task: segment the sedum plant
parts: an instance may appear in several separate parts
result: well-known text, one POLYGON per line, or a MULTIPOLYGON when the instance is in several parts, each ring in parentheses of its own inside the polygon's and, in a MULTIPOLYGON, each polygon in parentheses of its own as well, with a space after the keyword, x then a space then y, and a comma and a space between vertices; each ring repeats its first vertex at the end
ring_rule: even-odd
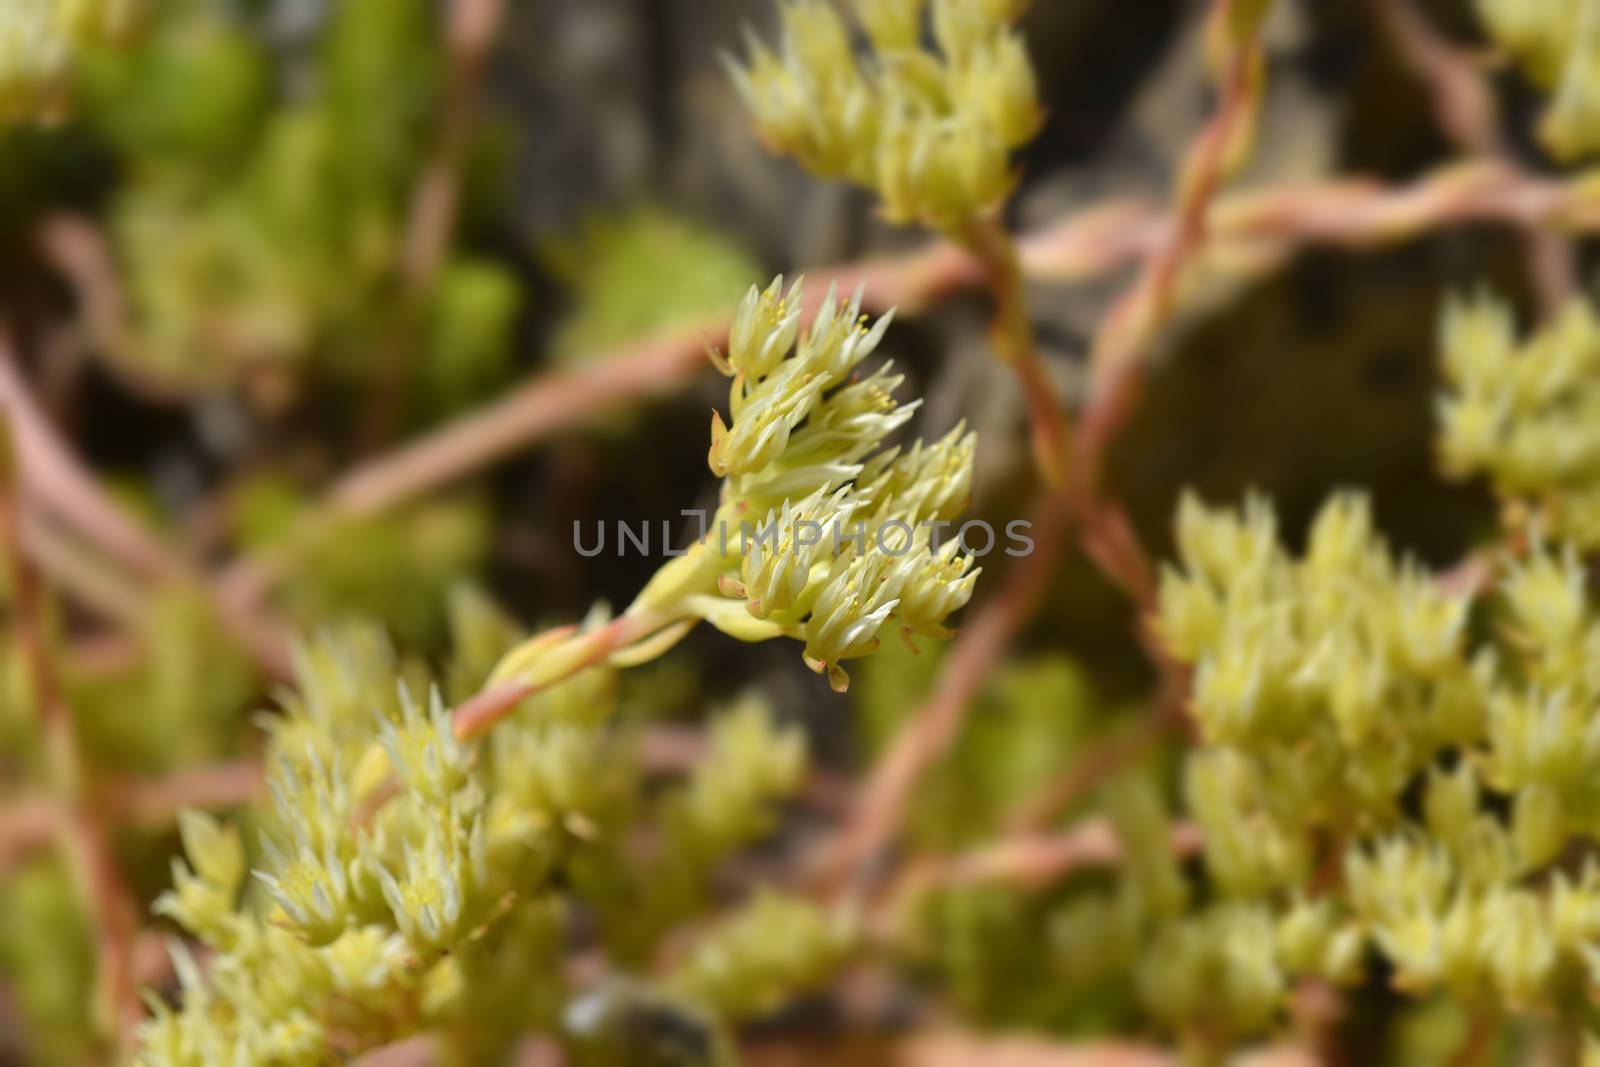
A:
MULTIPOLYGON (((926 1022, 1063 1034, 1171 1032, 1185 1062, 1226 1062, 1243 1044, 1302 1030, 1306 992, 1346 994, 1359 1028, 1373 1002, 1415 1024, 1440 1005, 1473 1021, 1461 1062, 1491 1054, 1500 1020, 1512 1019, 1516 1057, 1599 1062, 1600 944, 1600 617, 1592 567, 1600 541, 1600 324, 1581 300, 1525 341, 1489 297, 1451 304, 1444 315, 1440 450, 1449 474, 1484 477, 1504 502, 1505 538, 1469 567, 1441 575, 1389 548, 1364 495, 1335 495, 1301 540, 1284 535, 1268 500, 1223 510, 1183 497, 1149 632, 1167 701, 1187 712, 1188 741, 1142 755, 1166 721, 1105 723, 1106 697, 1059 647, 991 667, 1031 592, 1019 581, 966 649, 940 652, 980 573, 953 528, 970 504, 976 436, 961 423, 934 442, 900 440, 921 402, 895 399, 904 377, 876 357, 890 324, 831 288, 820 302, 780 279, 747 292, 713 361, 730 386, 710 425, 706 463, 720 485, 715 509, 617 616, 601 604, 579 623, 529 634, 457 582, 490 552, 490 509, 475 498, 384 514, 319 514, 271 462, 227 487, 229 533, 259 552, 277 592, 245 588, 318 635, 296 647, 292 680, 262 723, 265 789, 229 820, 185 809, 157 914, 173 925, 171 998, 152 992, 133 1055, 140 1066, 337 1064, 424 1033, 441 1063, 506 1063, 533 1034, 579 1065, 733 1063, 741 1027, 783 1035, 793 1007, 865 958, 870 978, 816 1014, 870 1041, 926 1022), (691 753, 662 759, 655 717, 684 692, 667 653, 701 622, 740 641, 795 640, 806 668, 857 701, 863 746, 882 761, 850 815, 893 824, 907 861, 821 888, 768 876, 767 864, 806 829, 790 804, 829 795, 799 730, 748 691, 717 705, 691 753), (890 1011, 850 1017, 887 988, 890 1011)), ((69 97, 127 174, 108 197, 109 234, 131 313, 109 355, 132 382, 184 399, 265 381, 254 415, 283 413, 280 385, 365 390, 415 356, 407 414, 433 417, 467 402, 506 373, 521 291, 508 265, 449 247, 414 273, 401 262, 414 193, 435 177, 422 132, 470 97, 443 50, 437 10, 416 0, 341 0, 314 46, 253 36, 254 5, 156 7, 140 42, 110 53, 140 4, 19 0, 0 12, 0 120, 56 117, 69 97)), ((777 38, 752 37, 732 79, 769 148, 876 194, 891 221, 924 225, 966 245, 997 300, 995 344, 1024 376, 1040 472, 1100 563, 1145 562, 1094 479, 1066 481, 1066 433, 1028 316, 1017 244, 997 220, 1015 181, 1011 157, 1042 124, 1018 0, 782 0, 777 38)), ((65 650, 70 616, 0 638, 0 771, 33 779, 55 754, 40 721, 54 649, 86 779, 110 770, 159 775, 242 754, 233 721, 257 681, 194 588, 139 600, 128 613, 146 616, 130 645, 65 650)), ((652 328, 681 334, 744 267, 735 247, 648 212, 593 229, 545 258, 578 299, 557 359, 652 328)), ((66 1063, 114 1025, 77 993, 108 976, 70 892, 84 873, 52 858, 0 886, 0 963, 26 974, 16 997, 41 1021, 29 1051, 66 1063)), ((1254 232, 1207 199, 1256 130, 1267 2, 1218 3, 1222 105, 1183 166, 1173 232, 1145 254, 1156 307, 1202 243, 1254 232)), ((1559 156, 1590 152, 1599 0, 1481 1, 1489 31, 1553 99, 1541 135, 1559 156)), ((140 782, 67 783, 49 803, 150 802, 140 782)), ((441 149, 471 197, 470 136, 456 129, 441 149)), ((1123 418, 1088 391, 1084 440, 1123 418)), ((1292 196, 1268 228, 1297 240, 1292 196)), ((579 365, 562 382, 613 381, 579 365)))
MULTIPOLYGON (((296 660, 297 689, 267 726, 270 801, 252 815, 261 839, 253 862, 240 831, 192 813, 181 822, 188 863, 174 865, 174 888, 156 905, 217 954, 204 974, 185 949, 174 956, 184 994, 178 1011, 159 1004, 141 1036, 140 1064, 157 1067, 216 1062, 226 1054, 252 1063, 317 1064, 418 1031, 462 1024, 464 1049, 486 1040, 471 1002, 488 976, 550 991, 549 1004, 573 999, 560 984, 561 925, 580 907, 599 918, 606 947, 623 966, 642 964, 674 926, 703 909, 706 872, 771 829, 771 810, 800 785, 805 760, 798 736, 775 728, 759 704, 742 704, 713 727, 708 755, 685 784, 648 808, 616 714, 616 669, 656 657, 698 620, 748 641, 788 635, 803 641, 805 662, 841 690, 849 680, 841 662, 871 653, 885 627, 941 637, 978 576, 956 541, 935 549, 932 529, 958 517, 969 495, 974 438, 959 427, 933 446, 884 447, 917 405, 896 405, 889 366, 864 376, 854 373, 880 342, 889 317, 874 324, 832 293, 803 332, 799 285, 785 291, 780 280, 745 297, 721 368, 733 378, 729 421, 713 414, 710 466, 724 481, 715 526, 656 575, 625 614, 519 640, 506 649, 476 697, 467 685, 453 716, 439 688, 425 689, 370 630, 306 647, 296 660), (627 830, 658 819, 660 846, 642 859, 627 830)), ((704 934, 646 999, 666 997, 697 1019, 736 1020, 766 1011, 833 971, 855 940, 849 918, 798 898, 766 895, 704 934)), ((621 986, 574 1001, 573 1041, 616 1039, 593 1031, 628 1018, 614 998, 645 995, 621 986)), ((459 646, 480 663, 505 630, 466 603, 458 614, 459 646)), ((528 1027, 518 1014, 507 1037, 528 1027)))
POLYGON ((262 478, 239 485, 232 502, 235 540, 249 551, 280 560, 284 575, 271 598, 280 611, 298 625, 313 629, 322 621, 352 618, 380 619, 403 647, 433 647, 444 630, 450 589, 465 580, 481 566, 489 538, 489 515, 483 501, 471 498, 435 500, 383 514, 348 516, 322 514, 290 484, 279 478, 262 478))
MULTIPOLYGON (((618 712, 615 671, 597 668, 520 703, 517 715, 481 742, 457 739, 439 687, 423 702, 412 695, 419 668, 398 659, 376 630, 358 627, 305 646, 297 658, 297 684, 280 714, 267 719, 269 796, 243 818, 258 840, 199 812, 179 821, 187 862, 174 862, 172 888, 155 904, 208 949, 205 967, 181 944, 173 950, 183 998, 177 1010, 155 1001, 140 1040, 140 1064, 327 1064, 421 1030, 435 1031, 459 1062, 482 1062, 531 1028, 568 1034, 573 1042, 635 1040, 625 1031, 593 1033, 599 1002, 619 995, 604 981, 589 991, 569 984, 564 960, 581 914, 596 915, 609 938, 627 927, 634 880, 654 868, 650 948, 696 907, 695 887, 718 861, 767 831, 772 812, 799 784, 806 756, 795 732, 775 726, 763 705, 747 702, 718 720, 709 752, 685 780, 651 799, 643 791, 632 725, 618 712), (639 854, 631 830, 658 821, 671 846, 653 859, 639 854)), ((657 996, 716 1040, 713 1024, 768 1006, 826 972, 849 944, 849 931, 797 901, 761 898, 747 917, 697 936, 682 966, 663 976, 657 996), (750 928, 781 921, 789 935, 751 946, 750 928)), ((456 614, 463 651, 505 632, 479 603, 456 614)), ((613 958, 621 968, 646 961, 621 952, 613 958)))
POLYGON ((763 290, 752 287, 737 310, 727 353, 716 357, 720 370, 731 379, 728 420, 713 412, 708 465, 723 480, 719 502, 700 539, 658 571, 616 623, 590 633, 544 635, 507 655, 492 681, 539 686, 597 658, 652 659, 701 620, 742 641, 760 641, 786 636, 802 641, 805 663, 841 692, 849 685, 844 662, 872 653, 883 634, 950 636, 944 622, 969 599, 979 571, 958 537, 936 546, 937 531, 952 524, 969 503, 976 437, 959 425, 933 445, 889 446, 885 441, 911 417, 918 404, 899 405, 891 395, 902 380, 888 364, 863 377, 856 370, 879 344, 893 315, 872 322, 860 313, 861 295, 842 301, 832 288, 804 331, 800 282, 785 291, 781 277, 763 290))
POLYGON ((1441 403, 1441 449, 1447 468, 1458 474, 1486 474, 1513 510, 1510 517, 1521 522, 1534 521, 1551 536, 1568 539, 1586 552, 1600 545, 1600 383, 1600 324, 1588 302, 1574 299, 1538 335, 1519 343, 1510 309, 1490 297, 1452 304, 1444 315, 1441 336, 1442 359, 1448 389, 1441 403))
POLYGON ((1368 503, 1345 495, 1322 509, 1298 558, 1281 547, 1270 507, 1257 499, 1237 515, 1185 501, 1177 527, 1183 568, 1169 571, 1162 586, 1160 625, 1169 648, 1196 669, 1192 710, 1202 738, 1185 771, 1185 801, 1202 829, 1211 903, 1158 938, 1145 985, 1153 1010, 1201 1047, 1214 1051, 1276 1022, 1296 977, 1314 976, 1340 984, 1361 982, 1380 957, 1404 994, 1421 998, 1441 991, 1476 1010, 1558 1021, 1581 1032, 1587 1025, 1586 1004, 1600 985, 1593 947, 1600 883, 1585 855, 1595 840, 1593 655, 1600 628, 1574 545, 1538 545, 1505 570, 1488 631, 1470 626, 1471 592, 1450 590, 1418 566, 1396 561, 1375 535, 1368 503))
POLYGON ((1031 321, 1019 247, 999 218, 1016 181, 1010 158, 1043 124, 1033 69, 1017 23, 1027 0, 860 0, 847 6, 856 21, 853 27, 829 0, 784 0, 780 7, 783 39, 776 49, 749 33, 747 62, 725 61, 761 138, 776 152, 791 156, 820 177, 845 179, 875 192, 890 222, 923 225, 964 246, 982 266, 995 305, 990 334, 996 354, 1017 372, 1027 407, 1033 457, 1043 481, 1055 487, 1064 483, 1068 442, 1065 421, 1031 321), (863 33, 867 48, 856 47, 863 33))
POLYGON ((934 229, 955 230, 1000 204, 1012 189, 1010 152, 1030 139, 1042 121, 1033 72, 1021 35, 1012 27, 1026 3, 1012 0, 860 0, 849 6, 871 45, 868 55, 858 56, 851 27, 827 0, 787 0, 781 8, 782 40, 776 49, 751 34, 746 63, 728 62, 734 80, 763 140, 775 151, 792 156, 818 176, 844 179, 877 192, 891 221, 918 222, 934 229), (933 47, 926 47, 925 22, 931 26, 933 47))

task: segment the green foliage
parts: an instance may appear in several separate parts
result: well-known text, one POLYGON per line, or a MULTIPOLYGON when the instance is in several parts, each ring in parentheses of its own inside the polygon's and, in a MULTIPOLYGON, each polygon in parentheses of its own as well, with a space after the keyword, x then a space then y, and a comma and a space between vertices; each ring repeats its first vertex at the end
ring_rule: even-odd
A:
MULTIPOLYGON (((92 768, 125 776, 159 775, 238 753, 240 715, 258 691, 254 668, 218 625, 214 611, 192 590, 170 588, 150 600, 140 629, 124 650, 111 650, 104 663, 79 664, 60 653, 66 698, 75 710, 81 747, 92 768)), ((19 646, 7 639, 0 648, 0 765, 21 775, 42 773, 46 764, 37 711, 37 697, 19 646)))
POLYGON ((94 1027, 89 1011, 91 1000, 85 993, 93 986, 95 963, 94 946, 82 918, 81 904, 70 874, 60 862, 46 858, 12 871, 0 883, 0 975, 4 975, 19 1001, 17 1007, 30 1024, 21 1037, 24 1052, 36 1063, 71 1063, 91 1053, 94 1027))
MULTIPOLYGON (((1045 655, 1001 667, 978 695, 946 757, 928 771, 919 784, 907 834, 922 847, 944 850, 973 845, 993 837, 1018 806, 1061 772, 1078 749, 1108 724, 1095 721, 1100 710, 1079 667, 1063 656, 1045 655)), ((877 757, 894 733, 919 706, 919 697, 927 693, 943 659, 937 645, 914 652, 899 642, 881 649, 866 666, 856 710, 866 752, 877 757)))
POLYGON ((428 421, 463 410, 486 397, 510 378, 513 369, 511 341, 521 306, 520 290, 513 276, 500 265, 460 256, 445 263, 430 295, 424 317, 422 350, 417 373, 417 404, 428 421))
POLYGON ((114 233, 128 269, 134 316, 133 370, 184 383, 220 385, 247 368, 305 361, 332 331, 355 329, 362 310, 376 299, 398 238, 393 220, 371 201, 346 204, 329 196, 336 187, 335 162, 343 153, 341 134, 313 112, 284 112, 266 127, 247 166, 227 181, 196 196, 166 185, 135 186, 124 193, 114 218, 114 233))
POLYGON ((800 993, 818 988, 832 977, 855 944, 856 935, 847 916, 831 914, 810 902, 765 891, 710 931, 702 935, 683 962, 667 979, 667 987, 685 999, 730 1020, 760 1017, 789 1002, 800 993))
POLYGON ((396 211, 409 191, 411 177, 425 157, 429 115, 436 105, 436 86, 443 67, 438 16, 433 6, 421 0, 345 0, 329 9, 329 21, 320 40, 320 110, 330 128, 339 132, 340 148, 330 161, 334 196, 345 205, 369 205, 396 211))
POLYGON ((1231 903, 1218 906, 1163 929, 1139 970, 1142 995, 1159 1019, 1176 1029, 1200 1033, 1217 1047, 1225 1048, 1241 1036, 1268 1029, 1289 987, 1277 964, 1272 920, 1264 910, 1231 903))
MULTIPOLYGON (((409 282, 400 265, 411 196, 429 145, 442 63, 436 12, 422 0, 355 0, 333 5, 307 72, 294 69, 239 23, 218 12, 174 11, 138 46, 99 61, 90 69, 85 116, 126 156, 135 180, 123 186, 112 211, 112 233, 129 281, 130 332, 107 353, 126 374, 169 391, 227 387, 247 375, 301 381, 312 367, 336 379, 371 382, 389 361, 409 361, 403 347, 416 345, 418 413, 447 414, 505 378, 519 298, 505 267, 463 254, 450 255, 420 293, 398 296, 409 282), (276 85, 292 76, 310 86, 291 100, 276 100, 276 85)), ((264 404, 282 404, 281 386, 256 391, 264 404)))
MULTIPOLYGON (((1171 828, 1156 787, 1138 771, 1113 781, 1096 800, 1109 814, 1125 855, 1123 870, 1115 879, 1088 873, 1053 885, 1021 888, 997 881, 935 889, 913 902, 907 926, 895 943, 902 958, 958 1004, 964 1017, 986 1027, 1094 1033, 1136 1026, 1141 963, 1159 949, 1153 942, 1182 913, 1189 891, 1170 849, 1171 828)), ((997 840, 1004 830, 998 825, 989 827, 985 840, 997 840)))
MULTIPOLYGON (((802 782, 807 763, 802 737, 792 728, 777 728, 761 701, 749 697, 712 721, 709 751, 685 783, 661 797, 654 821, 660 844, 650 856, 612 852, 599 872, 585 866, 576 873, 580 885, 589 886, 606 921, 606 936, 618 958, 641 961, 673 925, 689 920, 707 907, 710 875, 722 861, 771 832, 775 802, 794 793, 802 782), (625 881, 613 878, 609 869, 631 869, 634 875, 625 881)), ((626 851, 629 842, 618 838, 612 844, 626 851)), ((598 752, 590 766, 599 766, 606 757, 598 752)), ((587 776, 603 782, 602 774, 587 776)))
POLYGON ((554 358, 572 362, 605 353, 624 343, 693 325, 703 318, 725 310, 729 294, 738 292, 758 269, 741 246, 723 233, 656 207, 643 206, 613 216, 593 215, 568 239, 547 241, 542 250, 546 265, 570 292, 574 307, 553 342, 554 358), (660 270, 661 263, 672 263, 672 270, 660 270))
POLYGON ((90 760, 123 773, 158 775, 237 754, 239 747, 239 714, 255 697, 258 685, 252 664, 218 625, 214 609, 191 590, 174 589, 158 596, 148 606, 138 654, 113 670, 68 677, 69 699, 79 713, 81 739, 90 760))
POLYGON ((81 90, 86 121, 150 178, 194 185, 223 178, 229 169, 240 164, 268 118, 274 95, 270 57, 246 28, 216 16, 185 11, 180 16, 160 18, 134 47, 105 51, 92 56, 83 73, 81 90))
MULTIPOLYGON (((1158 762, 1129 772, 1103 795, 1090 794, 1080 806, 1108 809, 1132 857, 1126 878, 1083 877, 1032 892, 1001 883, 939 888, 914 901, 894 944, 899 960, 958 1004, 962 1017, 987 1027, 1092 1033, 1132 1026, 1138 1018, 1133 972, 1154 931, 1183 905, 1185 888, 1168 849, 1169 828, 1157 788, 1168 770, 1158 762)), ((947 754, 924 774, 911 801, 904 838, 912 847, 947 855, 1003 839, 1012 816, 1071 765, 1085 746, 1121 727, 1097 702, 1079 666, 1062 656, 1048 653, 1002 666, 981 690, 947 754)), ((943 660, 936 646, 917 652, 891 644, 865 664, 855 706, 865 750, 874 759, 931 691, 943 660)))
POLYGON ((987 1028, 1037 1030, 1066 1033, 1094 1033, 1129 1025, 1136 1017, 1128 975, 1142 947, 1139 926, 1120 910, 1119 898, 1108 891, 1079 883, 1064 892, 1025 894, 1000 883, 939 891, 920 902, 904 936, 899 958, 913 975, 921 975, 954 1003, 963 1018, 987 1028))
POLYGON ((487 550, 488 518, 481 504, 471 499, 433 501, 393 513, 354 517, 321 515, 290 486, 279 479, 266 478, 241 486, 233 502, 240 543, 257 551, 281 557, 285 575, 277 593, 289 615, 308 628, 329 620, 381 618, 406 646, 430 646, 442 635, 449 590, 477 570, 487 550))

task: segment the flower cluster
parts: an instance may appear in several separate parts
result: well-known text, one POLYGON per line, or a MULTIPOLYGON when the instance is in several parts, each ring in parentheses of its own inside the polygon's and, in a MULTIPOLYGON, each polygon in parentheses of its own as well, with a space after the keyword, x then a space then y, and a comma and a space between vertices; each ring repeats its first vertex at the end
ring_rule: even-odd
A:
MULTIPOLYGON (((237 829, 191 812, 180 823, 188 863, 174 862, 173 887, 156 905, 211 950, 204 973, 182 946, 174 950, 183 999, 176 1011, 157 1001, 141 1036, 140 1064, 155 1067, 221 1062, 319 1064, 426 1029, 448 1034, 459 1025, 464 1046, 484 1055, 531 1028, 562 1034, 564 1008, 589 994, 564 982, 561 962, 581 912, 597 919, 608 945, 637 933, 642 882, 653 924, 638 954, 619 947, 618 963, 642 959, 700 904, 691 891, 720 859, 770 830, 772 809, 798 788, 806 758, 797 734, 774 726, 764 706, 749 700, 714 724, 711 751, 688 779, 649 805, 630 733, 619 719, 615 671, 599 667, 525 700, 516 716, 483 741, 460 741, 437 688, 425 704, 410 697, 419 674, 370 629, 357 629, 305 648, 298 657, 298 685, 281 714, 269 719, 270 797, 251 814, 260 831, 259 850, 248 850, 237 829), (667 850, 653 860, 638 855, 633 830, 658 819, 667 850), (518 990, 498 1025, 482 1007, 507 987, 518 990)), ((845 946, 832 920, 777 901, 756 901, 748 919, 693 939, 685 968, 661 977, 656 997, 718 1023, 775 1006, 830 970, 845 946), (788 931, 783 952, 751 953, 750 923, 781 919, 788 931)), ((458 639, 465 650, 505 630, 480 601, 458 604, 458 639)))
POLYGON ((804 662, 842 692, 850 682, 842 662, 871 654, 884 632, 947 638, 947 618, 967 603, 980 571, 957 537, 939 545, 937 535, 964 511, 971 497, 976 435, 960 424, 933 445, 886 446, 886 439, 909 420, 919 403, 899 405, 891 395, 902 380, 888 364, 863 377, 857 369, 878 347, 892 316, 871 323, 861 312, 861 293, 842 301, 832 289, 806 330, 801 330, 801 284, 785 291, 781 277, 763 290, 752 287, 738 309, 726 355, 713 354, 721 370, 732 377, 728 415, 712 415, 709 466, 723 481, 719 507, 698 543, 660 568, 618 622, 630 639, 618 647, 615 631, 546 635, 512 652, 495 671, 495 680, 542 686, 599 657, 624 665, 654 658, 699 620, 746 642, 789 636, 804 642, 804 662))
POLYGON ((885 316, 869 327, 857 296, 840 302, 831 290, 807 333, 799 333, 800 285, 784 293, 781 277, 761 293, 752 288, 739 309, 723 371, 733 377, 730 398, 731 427, 713 414, 710 465, 724 480, 722 515, 746 527, 737 574, 724 574, 718 582, 723 593, 742 600, 749 617, 789 629, 805 642, 805 661, 842 690, 848 682, 840 662, 872 652, 884 627, 895 623, 907 634, 949 637, 944 620, 967 602, 979 572, 954 539, 936 548, 933 533, 958 517, 969 501, 976 435, 958 426, 932 446, 884 447, 885 439, 907 421, 920 402, 899 406, 891 394, 903 379, 887 365, 862 378, 854 370, 877 346, 891 318, 885 316))
POLYGON ((857 0, 852 7, 871 47, 869 55, 859 55, 852 29, 826 0, 786 0, 781 10, 784 37, 776 50, 752 35, 746 65, 729 64, 735 83, 765 141, 776 151, 791 155, 819 176, 844 178, 878 192, 890 219, 954 228, 1003 200, 1012 186, 1009 152, 1032 137, 1041 119, 1032 67, 1021 37, 1012 27, 1026 3, 1015 0, 857 0), (929 18, 936 49, 924 48, 924 18, 929 18))
POLYGON ((1372 948, 1389 960, 1398 986, 1420 996, 1440 989, 1469 1002, 1490 999, 1516 1011, 1548 1011, 1599 987, 1600 870, 1561 862, 1577 848, 1591 847, 1600 828, 1600 737, 1594 724, 1600 701, 1600 627, 1575 550, 1535 550, 1506 570, 1491 641, 1468 633, 1468 594, 1451 593, 1414 565, 1397 564, 1373 534, 1369 507, 1359 498, 1339 497, 1323 508, 1299 560, 1280 547, 1269 509, 1252 501, 1241 518, 1185 502, 1178 525, 1184 569, 1165 576, 1160 625, 1173 652, 1197 667, 1193 710, 1206 742, 1188 761, 1187 804, 1204 831, 1206 870, 1219 899, 1164 938, 1165 951, 1184 966, 1162 967, 1148 990, 1169 1019, 1224 1021, 1232 1034, 1261 1030, 1275 1015, 1292 975, 1310 973, 1341 982, 1359 979, 1372 948))
MULTIPOLYGON (((887 330, 831 293, 807 330, 800 329, 800 292, 779 282, 743 301, 721 367, 733 377, 729 422, 714 415, 709 464, 724 480, 717 529, 664 566, 620 619, 598 611, 582 624, 522 639, 472 597, 451 604, 462 657, 475 667, 455 672, 453 699, 468 700, 488 673, 487 691, 512 693, 491 719, 452 714, 440 689, 419 700, 423 679, 368 630, 305 650, 298 658, 299 691, 270 725, 271 804, 263 807, 256 896, 242 888, 245 855, 237 836, 196 815, 183 824, 192 867, 178 866, 162 908, 218 953, 206 979, 185 962, 183 1010, 160 1008, 144 1034, 146 1067, 208 1062, 220 1048, 245 1049, 265 1062, 316 1063, 329 1047, 366 1047, 398 1036, 397 1025, 444 1026, 471 990, 473 965, 499 974, 489 954, 502 936, 514 942, 528 908, 545 916, 564 885, 599 921, 605 943, 621 962, 637 963, 701 905, 707 871, 770 829, 773 806, 799 787, 806 761, 798 735, 774 728, 760 703, 747 700, 713 725, 707 759, 679 788, 645 797, 626 737, 615 728, 616 668, 655 658, 700 618, 747 641, 789 634, 805 642, 805 660, 841 690, 848 680, 839 662, 872 652, 884 627, 946 637, 945 619, 968 599, 978 574, 955 542, 936 548, 932 531, 958 517, 970 496, 974 438, 960 427, 932 446, 885 447, 917 407, 892 400, 900 378, 887 366, 863 377, 857 371, 887 330), (658 822, 655 854, 641 857, 631 832, 642 820, 658 822)), ((833 969, 852 941, 847 923, 797 902, 764 898, 693 951, 667 989, 722 1019, 764 1011, 833 969)))
POLYGON ((1455 473, 1487 473, 1501 496, 1521 510, 1532 509, 1544 530, 1590 549, 1600 545, 1600 322, 1586 300, 1574 299, 1548 327, 1519 345, 1510 309, 1488 297, 1450 305, 1443 319, 1441 345, 1447 391, 1441 402, 1441 446, 1446 466, 1455 473))
POLYGON ((141 14, 141 0, 10 0, 0 11, 0 124, 24 118, 55 118, 64 110, 70 90, 71 76, 80 50, 114 40, 129 32, 141 14))
POLYGON ((1595 70, 1600 58, 1600 8, 1586 0, 1478 0, 1477 6, 1491 34, 1513 55, 1532 82, 1554 94, 1540 126, 1540 137, 1558 155, 1566 159, 1587 154, 1600 147, 1600 71, 1595 70))
MULTIPOLYGON (((1196 664, 1192 710, 1207 743, 1272 752, 1284 777, 1268 791, 1295 821, 1382 813, 1400 788, 1436 748, 1470 729, 1478 680, 1461 658, 1468 597, 1449 593, 1416 566, 1396 563, 1374 538, 1370 508, 1363 498, 1344 496, 1330 501, 1313 525, 1304 559, 1292 560, 1280 546, 1273 514, 1263 501, 1251 500, 1241 516, 1208 510, 1191 496, 1181 502, 1177 538, 1185 567, 1165 573, 1161 593, 1161 633, 1174 653, 1196 664)), ((1251 853, 1266 848, 1271 835, 1250 835, 1238 844, 1251 853)))

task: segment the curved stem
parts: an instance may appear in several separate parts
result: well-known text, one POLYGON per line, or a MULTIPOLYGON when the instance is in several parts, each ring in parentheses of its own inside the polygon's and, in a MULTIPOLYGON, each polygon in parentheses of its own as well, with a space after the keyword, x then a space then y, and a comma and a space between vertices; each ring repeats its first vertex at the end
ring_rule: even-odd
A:
POLYGON ((522 701, 608 659, 611 655, 651 638, 685 619, 681 613, 645 611, 629 612, 596 629, 581 632, 570 626, 541 634, 515 648, 502 659, 482 692, 457 707, 452 715, 455 735, 462 740, 480 736, 514 711, 522 701))

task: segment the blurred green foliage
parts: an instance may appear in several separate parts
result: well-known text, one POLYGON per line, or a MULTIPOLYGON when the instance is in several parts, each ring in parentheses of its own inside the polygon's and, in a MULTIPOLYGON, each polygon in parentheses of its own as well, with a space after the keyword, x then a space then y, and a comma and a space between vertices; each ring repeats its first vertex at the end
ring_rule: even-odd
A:
MULTIPOLYGON (((921 781, 908 832, 919 845, 944 852, 992 838, 1008 813, 1054 778, 1088 739, 1105 731, 1115 720, 1098 701, 1081 669, 1065 656, 1047 654, 1002 666, 981 690, 948 753, 921 781)), ((863 667, 862 692, 857 705, 858 727, 866 754, 876 756, 932 691, 944 654, 943 644, 919 640, 916 654, 899 641, 890 641, 863 667)))
POLYGON ((573 361, 604 355, 624 343, 694 325, 705 317, 726 310, 733 298, 744 291, 761 270, 735 239, 709 226, 678 216, 658 206, 641 206, 613 215, 592 215, 569 236, 545 240, 541 250, 544 265, 568 291, 573 306, 551 345, 554 359, 573 361))
POLYGON ((83 904, 72 877, 59 860, 46 856, 24 864, 0 880, 0 973, 26 977, 14 985, 18 1009, 28 1028, 16 1036, 26 1057, 37 1063, 81 1062, 94 1051, 96 1026, 91 1016, 93 999, 87 995, 95 980, 96 958, 91 932, 83 920, 83 904))
POLYGON ((482 502, 468 498, 430 501, 390 513, 355 517, 322 515, 311 500, 282 478, 267 476, 239 486, 232 505, 238 543, 249 550, 281 557, 284 574, 277 594, 288 616, 307 628, 339 619, 380 619, 406 647, 435 648, 443 636, 450 590, 479 569, 489 547, 489 516, 482 502))

